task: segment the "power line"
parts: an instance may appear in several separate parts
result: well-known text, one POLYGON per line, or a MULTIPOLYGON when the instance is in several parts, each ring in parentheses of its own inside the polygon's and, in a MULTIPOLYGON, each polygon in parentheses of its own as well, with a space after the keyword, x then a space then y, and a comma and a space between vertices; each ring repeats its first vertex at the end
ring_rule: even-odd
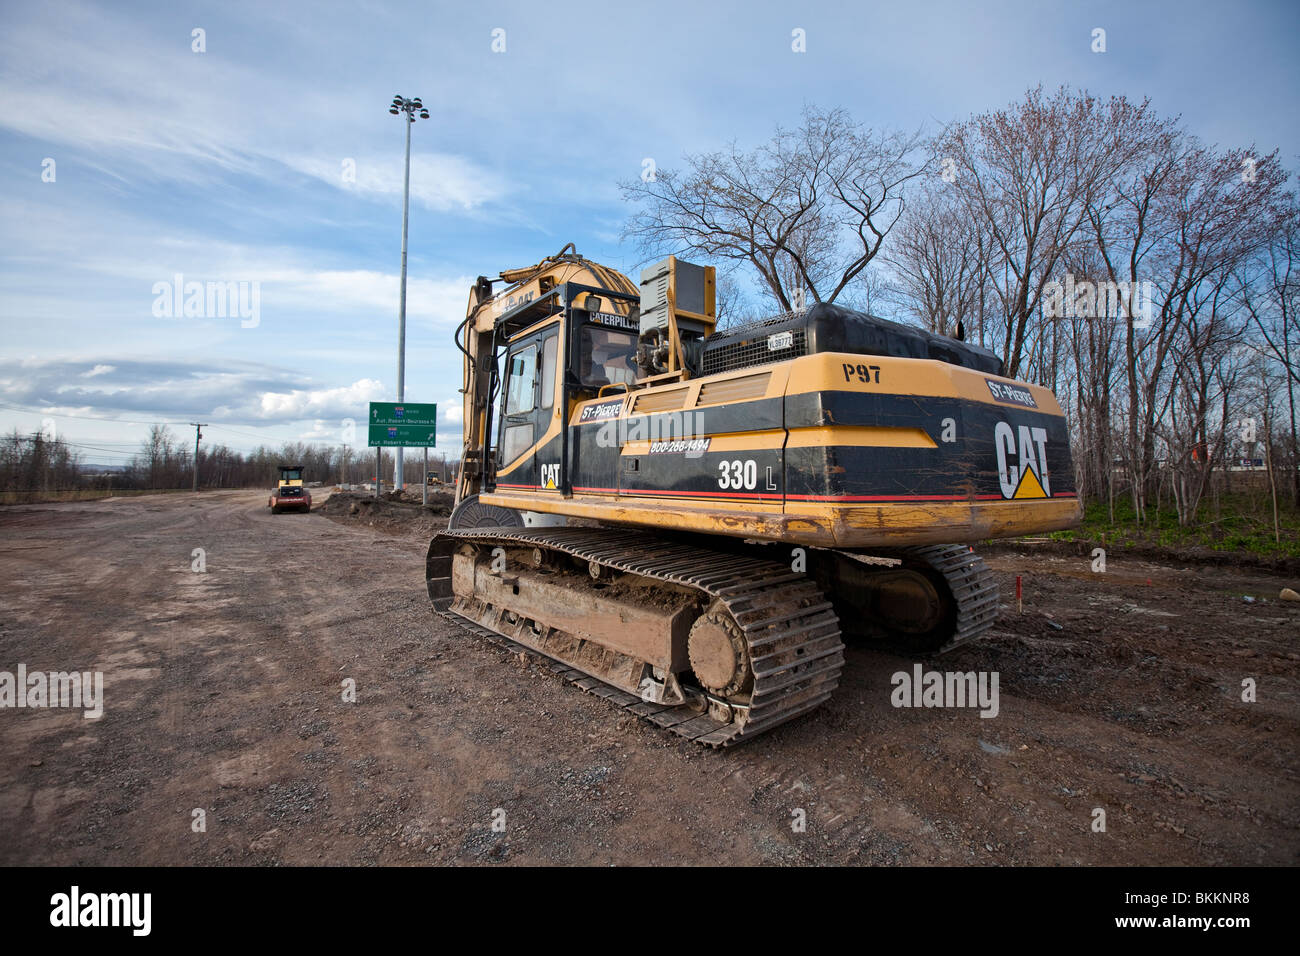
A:
POLYGON ((0 408, 4 408, 31 414, 43 415, 49 417, 91 421, 106 423, 117 423, 147 425, 178 425, 186 423, 167 421, 146 421, 74 415, 65 413, 57 413, 41 408, 14 405, 7 403, 0 403, 0 408))
MULTIPOLYGON (((75 415, 64 413, 56 413, 43 409, 0 402, 0 408, 32 414, 56 418, 62 418, 111 424, 117 423, 141 425, 192 426, 194 422, 159 420, 150 421, 75 415)), ((286 442, 290 439, 277 439, 271 436, 255 434, 222 424, 205 425, 203 427, 212 427, 264 443, 286 442)), ((311 444, 341 445, 341 442, 307 442, 311 444)))
POLYGON ((39 436, 19 436, 4 436, 0 441, 11 441, 34 442, 42 440, 50 444, 58 444, 71 447, 82 448, 118 455, 125 455, 130 453, 127 449, 139 447, 137 443, 119 443, 117 447, 106 447, 98 445, 73 441, 61 438, 43 439, 39 436))
POLYGON ((260 441, 267 441, 269 437, 256 435, 238 430, 229 426, 218 424, 214 424, 210 426, 222 430, 229 431, 241 436, 256 439, 260 441))

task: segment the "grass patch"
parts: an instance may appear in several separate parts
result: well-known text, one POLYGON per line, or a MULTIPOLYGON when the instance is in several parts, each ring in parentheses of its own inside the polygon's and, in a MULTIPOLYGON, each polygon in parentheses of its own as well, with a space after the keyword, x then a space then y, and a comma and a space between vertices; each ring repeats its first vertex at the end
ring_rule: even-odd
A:
POLYGON ((1147 521, 1139 526, 1130 499, 1117 499, 1113 523, 1104 502, 1090 502, 1086 507, 1082 525, 1076 529, 1051 533, 1048 538, 1061 541, 1100 541, 1110 548, 1154 547, 1175 550, 1206 550, 1225 553, 1248 553, 1267 558, 1300 558, 1300 512, 1284 507, 1279 510, 1280 541, 1275 540, 1271 505, 1255 496, 1236 495, 1222 497, 1216 514, 1212 502, 1203 502, 1195 522, 1187 526, 1180 526, 1174 509, 1148 510, 1147 521))

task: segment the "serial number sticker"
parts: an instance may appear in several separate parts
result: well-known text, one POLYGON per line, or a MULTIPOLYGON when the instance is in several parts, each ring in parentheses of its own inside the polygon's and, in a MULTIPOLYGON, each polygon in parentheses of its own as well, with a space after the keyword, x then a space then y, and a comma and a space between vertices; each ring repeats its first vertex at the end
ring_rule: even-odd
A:
POLYGON ((1007 383, 985 379, 986 383, 994 400, 1027 408, 1038 408, 1031 392, 1025 388, 1007 383))
POLYGON ((794 341, 793 331, 786 331, 777 333, 768 336, 767 343, 768 350, 774 352, 793 347, 794 341))

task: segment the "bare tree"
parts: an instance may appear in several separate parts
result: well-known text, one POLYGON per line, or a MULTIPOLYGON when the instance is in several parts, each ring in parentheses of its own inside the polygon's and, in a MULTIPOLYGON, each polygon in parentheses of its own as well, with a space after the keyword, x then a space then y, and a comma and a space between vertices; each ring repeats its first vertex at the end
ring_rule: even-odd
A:
POLYGON ((740 283, 735 275, 723 272, 717 276, 715 291, 715 304, 718 330, 722 331, 742 325, 756 317, 740 283))
POLYGON ((1174 377, 1181 373, 1188 352, 1182 347, 1195 332, 1195 321, 1209 297, 1217 292, 1229 274, 1266 246, 1278 229, 1286 175, 1273 155, 1256 161, 1253 150, 1217 151, 1190 140, 1178 147, 1174 168, 1156 195, 1149 221, 1151 241, 1139 240, 1132 247, 1138 249, 1158 293, 1151 307, 1153 322, 1140 343, 1136 335, 1129 339, 1129 449, 1134 457, 1134 497, 1139 516, 1143 513, 1150 471, 1153 463, 1156 425, 1173 399, 1172 380, 1165 375, 1167 361, 1175 359, 1174 377), (1250 178, 1242 175, 1244 161, 1250 160, 1254 171, 1250 178))
POLYGON ((993 255, 988 277, 999 298, 1004 326, 999 337, 1009 375, 1019 374, 1024 357, 1031 319, 1039 309, 1044 287, 1084 223, 1087 208, 1133 157, 1150 114, 1149 103, 1134 104, 1119 96, 1105 101, 1063 87, 1049 98, 1039 86, 1009 108, 988 112, 949 126, 936 142, 937 157, 961 198, 965 210, 992 241, 993 255))
POLYGON ((870 130, 852 121, 844 109, 822 111, 808 106, 797 130, 778 129, 770 142, 749 152, 733 144, 725 151, 686 156, 684 169, 659 171, 650 181, 638 180, 622 184, 625 198, 640 204, 624 231, 650 257, 670 253, 687 253, 751 266, 778 309, 789 312, 795 305, 795 290, 802 290, 807 301, 833 302, 862 275, 902 213, 904 185, 919 173, 913 161, 920 136, 870 130))
POLYGON ((1296 391, 1300 386, 1300 207, 1293 200, 1284 211, 1279 230, 1262 258, 1262 279, 1257 283, 1250 281, 1257 274, 1249 273, 1240 280, 1244 304, 1267 352, 1281 365, 1289 417, 1290 469, 1293 505, 1300 506, 1300 443, 1297 439, 1296 391))
POLYGON ((990 249, 985 235, 966 212, 955 190, 943 183, 938 165, 934 163, 916 202, 911 203, 891 238, 891 248, 885 257, 897 280, 898 302, 925 328, 943 335, 954 334, 959 322, 982 344, 982 323, 990 249))

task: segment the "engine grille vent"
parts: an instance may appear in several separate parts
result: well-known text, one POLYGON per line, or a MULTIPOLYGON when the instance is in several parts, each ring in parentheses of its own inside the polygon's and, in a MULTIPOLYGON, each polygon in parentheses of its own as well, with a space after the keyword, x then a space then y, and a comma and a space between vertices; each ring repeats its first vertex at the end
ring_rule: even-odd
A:
POLYGON ((806 333, 804 328, 791 328, 804 313, 786 313, 743 326, 714 334, 707 339, 702 362, 704 375, 780 362, 807 354, 806 333))
POLYGON ((707 382, 701 385, 696 406, 715 404, 736 403, 761 398, 766 394, 772 373, 768 371, 714 382, 707 382))
POLYGON ((646 414, 679 409, 683 407, 688 390, 685 386, 671 389, 658 389, 639 392, 636 397, 632 414, 646 414))

